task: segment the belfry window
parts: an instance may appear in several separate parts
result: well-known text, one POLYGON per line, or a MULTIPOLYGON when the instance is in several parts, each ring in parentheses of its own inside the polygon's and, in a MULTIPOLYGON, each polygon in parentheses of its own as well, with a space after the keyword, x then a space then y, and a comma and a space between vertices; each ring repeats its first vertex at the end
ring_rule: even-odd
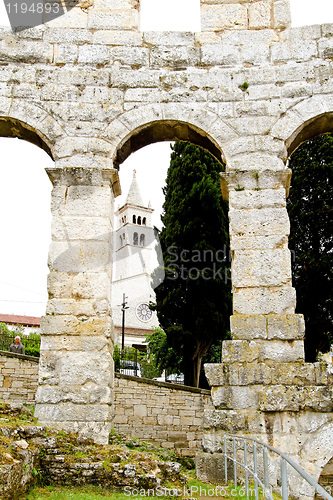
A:
POLYGON ((134 224, 136 224, 136 214, 135 216, 134 214, 132 219, 134 224))
POLYGON ((137 221, 138 225, 141 225, 141 216, 138 216, 137 221))
POLYGON ((145 246, 145 236, 146 235, 142 234, 140 236, 140 246, 143 247, 145 246))
POLYGON ((143 217, 142 221, 142 225, 146 226, 146 217, 143 217))
POLYGON ((138 246, 138 234, 136 231, 133 235, 133 244, 137 246, 138 246))

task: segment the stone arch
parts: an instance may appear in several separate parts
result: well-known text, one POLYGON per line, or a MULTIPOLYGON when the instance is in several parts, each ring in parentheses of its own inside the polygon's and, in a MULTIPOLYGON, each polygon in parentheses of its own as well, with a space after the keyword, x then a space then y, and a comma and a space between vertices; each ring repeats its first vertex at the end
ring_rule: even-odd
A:
POLYGON ((287 149, 288 157, 297 149, 297 147, 306 141, 321 134, 333 132, 333 95, 326 95, 314 96, 308 99, 301 101, 290 109, 276 122, 271 131, 271 135, 275 138, 284 140, 287 149))
POLYGON ((122 115, 111 123, 101 137, 114 145, 113 161, 115 166, 119 166, 130 154, 145 146, 155 142, 180 140, 189 141, 208 150, 219 162, 225 162, 228 155, 224 150, 228 142, 238 137, 237 133, 218 116, 218 114, 200 105, 175 104, 162 103, 133 109, 122 115))
POLYGON ((7 108, 7 112, 3 111, 0 115, 0 137, 14 137, 22 139, 32 143, 44 150, 55 161, 58 157, 55 148, 55 143, 65 136, 64 131, 55 119, 44 110, 33 104, 20 101, 19 103, 14 101, 13 105, 7 108))
POLYGON ((299 456, 306 467, 311 467, 310 476, 318 482, 320 481, 320 477, 325 467, 333 457, 333 420, 320 427, 315 433, 311 434, 301 449, 299 456))

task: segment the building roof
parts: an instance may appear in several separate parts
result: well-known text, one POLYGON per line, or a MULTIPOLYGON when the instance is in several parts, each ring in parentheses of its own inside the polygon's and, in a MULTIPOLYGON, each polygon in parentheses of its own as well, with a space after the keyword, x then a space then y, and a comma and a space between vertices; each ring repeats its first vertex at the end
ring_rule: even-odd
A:
POLYGON ((0 314, 0 322, 10 324, 20 325, 25 326, 29 326, 40 327, 40 317, 24 316, 16 315, 4 314, 0 314))
POLYGON ((140 191, 136 177, 136 170, 133 170, 133 177, 131 185, 127 196, 126 203, 127 204, 129 204, 137 206, 144 207, 144 205, 140 191))

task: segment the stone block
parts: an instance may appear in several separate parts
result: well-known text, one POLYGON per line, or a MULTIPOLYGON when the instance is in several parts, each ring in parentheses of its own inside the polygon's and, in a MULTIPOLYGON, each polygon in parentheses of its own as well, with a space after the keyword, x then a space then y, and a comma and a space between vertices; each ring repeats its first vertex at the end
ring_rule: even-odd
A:
POLYGON ((232 315, 230 318, 230 324, 232 336, 234 340, 248 340, 260 338, 264 339, 267 338, 266 317, 263 315, 243 315, 239 314, 237 315, 232 315))
MULTIPOLYGON (((131 89, 136 88, 155 88, 159 87, 160 83, 161 76, 159 71, 155 70, 149 70, 145 69, 144 71, 136 70, 132 70, 128 69, 126 72, 127 76, 126 81, 126 86, 129 86, 131 89)), ((110 73, 110 86, 115 87, 124 88, 123 71, 117 70, 116 69, 110 73)))
POLYGON ((0 58, 2 61, 15 63, 38 64, 38 63, 45 64, 52 62, 53 54, 53 46, 50 44, 36 41, 22 40, 15 40, 10 37, 6 37, 6 39, 2 39, 0 43, 0 58))
POLYGON ((60 44, 55 46, 54 53, 54 60, 55 64, 65 64, 69 63, 75 64, 78 60, 78 48, 76 45, 60 44))
POLYGON ((271 6, 265 1, 259 1, 249 5, 248 13, 249 19, 249 28, 256 29, 261 29, 266 28, 271 26, 271 6))
POLYGON ((285 208, 261 208, 263 209, 239 210, 233 210, 229 211, 230 229, 231 236, 237 235, 248 236, 252 235, 261 236, 270 236, 274 234, 283 235, 288 235, 290 230, 289 220, 287 212, 285 208))
POLYGON ((295 289, 290 286, 283 286, 279 287, 270 287, 266 288, 262 287, 253 288, 253 287, 237 289, 233 291, 233 304, 234 314, 242 314, 246 315, 257 314, 278 314, 285 315, 294 313, 296 304, 296 294, 295 289))
POLYGON ((289 0, 278 0, 273 2, 273 10, 274 28, 281 30, 288 29, 291 25, 291 20, 290 5, 289 0))
POLYGON ((83 300, 79 301, 74 299, 49 299, 46 310, 46 315, 64 315, 85 316, 83 317, 94 316, 96 313, 93 301, 89 300, 83 300))
POLYGON ((298 387, 277 385, 275 386, 265 387, 265 389, 259 392, 259 409, 262 411, 298 411, 300 408, 300 392, 298 387))
POLYGON ((189 46, 194 45, 194 41, 195 37, 194 33, 186 32, 176 32, 172 31, 166 32, 157 32, 152 31, 148 32, 143 32, 143 39, 145 43, 154 46, 166 47, 171 46, 175 47, 184 46, 189 46))
POLYGON ((141 46, 143 42, 143 33, 130 31, 116 30, 111 30, 103 29, 94 31, 93 36, 93 43, 96 44, 119 46, 123 45, 126 46, 141 46))
POLYGON ((264 250, 235 250, 233 255, 232 270, 232 278, 233 286, 237 288, 255 286, 280 286, 291 282, 291 270, 290 253, 288 249, 266 249, 264 250))
POLYGON ((220 31, 226 29, 246 29, 248 25, 246 6, 239 3, 234 4, 214 5, 201 4, 201 31, 220 31))
POLYGON ((222 346, 222 362, 227 364, 230 363, 237 363, 252 362, 259 359, 260 353, 261 344, 257 341, 237 340, 224 340, 222 346))
POLYGON ((230 209, 252 209, 275 208, 284 208, 286 205, 286 190, 282 187, 279 189, 251 190, 244 190, 238 191, 234 190, 230 190, 229 195, 229 203, 230 209))
MULTIPOLYGON (((259 180, 261 172, 269 170, 274 171, 281 171, 284 165, 283 160, 275 155, 263 151, 261 152, 252 152, 239 154, 228 161, 230 169, 235 170, 241 170, 246 162, 247 168, 249 172, 253 172, 253 176, 257 181, 255 189, 260 190, 260 185, 259 180)), ((260 120, 259 116, 263 117, 259 126, 264 128, 259 133, 264 134, 266 125, 271 128, 273 120, 269 117, 264 117, 263 113, 276 115, 275 111, 270 114, 267 109, 266 113, 262 107, 256 106, 249 105, 243 108, 245 111, 244 115, 234 120, 234 126, 239 129, 239 133, 243 133, 243 128, 248 120, 253 121, 253 126, 256 127, 256 121, 260 120), (258 113, 258 116, 251 116, 252 113, 258 113), (249 116, 244 116, 248 113, 249 111, 249 116)))
POLYGON ((302 393, 302 397, 300 400, 300 407, 303 409, 315 411, 320 412, 326 412, 328 413, 333 411, 333 388, 329 386, 325 386, 315 387, 308 386, 303 389, 302 393))
POLYGON ((288 195, 291 177, 291 169, 284 169, 280 171, 264 170, 257 169, 257 171, 248 171, 241 169, 243 170, 224 172, 220 174, 221 178, 221 186, 223 195, 225 199, 228 199, 228 192, 232 190, 238 191, 251 190, 279 189, 279 188, 284 187, 288 195))
POLYGON ((239 411, 233 410, 221 410, 213 409, 211 410, 205 410, 203 419, 203 423, 204 429, 209 430, 221 430, 232 433, 245 432, 246 428, 246 424, 245 415, 239 411))
POLYGON ((113 233, 112 232, 112 226, 108 218, 96 217, 91 217, 63 216, 61 217, 53 217, 51 229, 53 239, 62 241, 75 240, 95 240, 112 242, 113 233))
POLYGON ((315 385, 316 383, 316 374, 314 365, 309 363, 291 362, 280 362, 271 366, 271 374, 272 384, 275 385, 281 384, 285 385, 296 385, 302 387, 302 386, 315 385))
POLYGON ((49 316, 45 316, 41 318, 41 330, 44 335, 75 335, 98 336, 103 334, 111 338, 111 321, 109 317, 91 317, 86 320, 83 318, 79 319, 74 316, 56 316, 51 315, 49 316))
POLYGON ((271 49, 273 63, 293 61, 300 62, 307 61, 316 56, 318 51, 316 41, 310 39, 298 38, 296 37, 289 40, 274 44, 271 49))
POLYGON ((298 340, 292 341, 270 340, 270 341, 259 339, 254 340, 240 340, 224 341, 222 351, 222 362, 226 364, 231 363, 251 363, 255 361, 263 361, 270 360, 278 362, 283 362, 287 363, 304 361, 304 346, 303 341, 298 340))
POLYGON ((260 353, 260 359, 264 361, 267 360, 271 360, 284 363, 295 362, 304 362, 304 344, 302 340, 285 341, 277 340, 271 340, 269 341, 261 341, 262 343, 260 353))
POLYGON ((55 28, 50 28, 45 31, 43 37, 44 42, 57 43, 75 44, 79 44, 90 43, 92 40, 92 35, 90 31, 86 29, 77 29, 55 28))
POLYGON ((157 67, 159 68, 165 66, 170 67, 175 69, 186 68, 189 66, 195 66, 199 64, 200 58, 200 54, 199 49, 194 47, 190 48, 180 45, 182 46, 168 47, 165 46, 161 47, 152 48, 150 56, 150 60, 153 67, 157 67))
POLYGON ((77 299, 90 299, 88 298, 100 299, 102 298, 109 299, 110 295, 110 278, 107 274, 103 273, 97 273, 85 271, 77 274, 72 278, 72 296, 77 299))
POLYGON ((206 363, 204 366, 205 374, 207 379, 210 386, 221 386, 225 384, 225 380, 224 376, 223 365, 222 363, 216 364, 218 363, 206 363))
POLYGON ((212 388, 212 398, 214 406, 217 410, 224 409, 239 409, 258 408, 258 398, 257 391, 253 387, 237 386, 231 386, 229 387, 224 387, 212 388))
MULTIPOLYGON (((206 483, 217 484, 223 484, 225 479, 225 463, 224 456, 220 453, 208 453, 200 452, 196 454, 196 473, 198 478, 206 483)), ((233 477, 233 465, 232 461, 228 460, 227 463, 228 470, 227 468, 228 477, 233 477)), ((217 487, 217 496, 225 496, 227 490, 222 486, 217 487)))
POLYGON ((91 64, 95 65, 98 64, 103 65, 110 61, 110 57, 109 50, 106 46, 100 45, 85 45, 79 47, 79 52, 78 63, 83 65, 84 64, 91 64))
MULTIPOLYGON (((256 362, 254 363, 244 363, 238 365, 238 381, 237 385, 243 386, 254 385, 269 385, 271 382, 271 368, 263 362, 256 362)), ((236 365, 231 365, 230 368, 231 369, 236 365)))
POLYGON ((111 409, 109 405, 105 404, 88 405, 82 404, 73 404, 69 402, 62 402, 64 403, 52 404, 42 404, 44 405, 37 404, 34 416, 38 419, 40 425, 46 425, 40 422, 48 422, 49 426, 51 422, 57 425, 57 422, 64 422, 66 426, 70 422, 85 423, 86 426, 91 422, 111 422, 111 409))
POLYGON ((134 9, 124 9, 120 10, 116 9, 108 10, 93 10, 89 11, 88 16, 88 28, 95 30, 137 30, 139 22, 139 18, 138 11, 134 9))
POLYGON ((149 50, 145 47, 110 47, 110 58, 113 63, 118 62, 122 65, 133 67, 149 66, 149 50))
POLYGON ((134 406, 134 416, 142 418, 147 416, 147 406, 142 404, 137 404, 135 405, 134 406))
MULTIPOLYGON (((221 47, 221 46, 214 44, 207 44, 202 47, 201 61, 204 66, 212 66, 216 65, 223 66, 227 66, 239 64, 240 58, 239 51, 235 50, 234 46, 230 44, 226 44, 221 47)), ((225 92, 222 93, 225 95, 225 92)))
POLYGON ((268 339, 276 339, 291 340, 302 339, 304 338, 305 328, 304 317, 300 314, 283 315, 283 316, 270 314, 272 315, 267 315, 267 329, 268 339))
POLYGON ((288 248, 288 237, 285 235, 259 236, 252 235, 248 236, 243 236, 240 234, 236 234, 238 235, 233 235, 230 244, 231 251, 235 250, 239 250, 248 249, 246 250, 255 249, 263 249, 284 248, 288 248))
POLYGON ((53 271, 73 273, 80 273, 86 271, 102 272, 107 269, 111 261, 111 253, 110 244, 107 242, 91 240, 84 241, 65 242, 53 241, 50 246, 48 266, 53 271))

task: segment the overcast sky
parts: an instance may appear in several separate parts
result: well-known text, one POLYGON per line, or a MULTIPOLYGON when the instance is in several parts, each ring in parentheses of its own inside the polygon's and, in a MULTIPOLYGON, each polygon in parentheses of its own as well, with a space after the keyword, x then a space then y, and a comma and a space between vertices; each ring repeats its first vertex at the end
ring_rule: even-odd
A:
MULTIPOLYGON (((51 184, 44 169, 53 166, 53 162, 47 154, 36 146, 21 140, 0 138, 0 211, 1 215, 0 280, 0 313, 32 315, 39 316, 44 314, 47 297, 46 289, 47 265, 47 257, 50 238, 50 200, 51 184)), ((161 192, 169 162, 170 148, 169 143, 159 143, 144 148, 132 155, 121 166, 121 182, 124 195, 116 199, 116 205, 123 203, 132 177, 133 168, 136 168, 138 181, 142 191, 143 198, 146 203, 150 200, 155 211, 154 225, 159 225, 158 219, 162 203, 161 192)), ((291 4, 294 26, 333 22, 333 0, 291 0, 291 4)), ((166 22, 165 29, 172 29, 171 23, 188 16, 189 4, 193 7, 193 0, 141 0, 143 7, 152 12, 159 4, 159 14, 164 4, 168 6, 167 11, 158 16, 158 23, 162 20, 166 22), (172 8, 182 6, 187 14, 174 16, 172 8)), ((0 25, 9 25, 3 2, 0 0, 0 25)), ((149 27, 149 16, 145 21, 149 27)), ((164 29, 160 24, 156 29, 164 29)), ((197 29, 194 24, 193 30, 197 29)))

